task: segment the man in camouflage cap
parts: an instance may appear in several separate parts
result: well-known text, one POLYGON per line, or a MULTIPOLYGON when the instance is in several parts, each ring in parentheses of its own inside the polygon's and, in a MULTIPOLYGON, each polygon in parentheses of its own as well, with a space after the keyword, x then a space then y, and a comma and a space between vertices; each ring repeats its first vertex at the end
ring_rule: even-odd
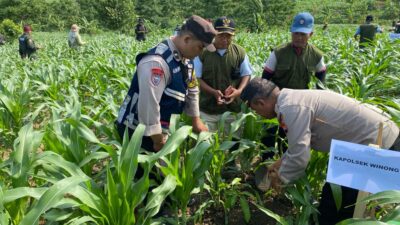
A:
MULTIPOLYGON (((218 51, 212 52, 205 49, 199 57, 195 58, 194 63, 196 75, 199 80, 201 90, 200 97, 200 105, 201 117, 206 123, 210 131, 216 131, 222 114, 228 111, 232 112, 239 113, 241 108, 241 101, 239 97, 243 89, 247 84, 252 73, 252 69, 248 57, 244 48, 233 42, 235 31, 235 24, 233 19, 224 16, 215 20, 214 26, 218 33, 213 43, 218 51)), ((232 114, 225 120, 225 128, 230 128, 229 124, 233 122, 235 118, 232 114)))

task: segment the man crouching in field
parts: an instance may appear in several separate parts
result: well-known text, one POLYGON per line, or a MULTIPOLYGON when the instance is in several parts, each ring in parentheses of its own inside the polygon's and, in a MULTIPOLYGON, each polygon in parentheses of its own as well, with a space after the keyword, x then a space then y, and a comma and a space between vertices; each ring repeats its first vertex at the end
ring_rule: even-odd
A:
MULTIPOLYGON (((279 160, 269 167, 262 180, 257 186, 265 192, 271 183, 272 188, 279 188, 282 183, 286 184, 294 181, 304 175, 305 170, 310 159, 310 148, 324 152, 329 152, 332 139, 367 145, 376 142, 379 124, 383 122, 383 143, 382 148, 396 150, 400 150, 399 128, 390 118, 353 99, 330 91, 318 90, 311 90, 279 89, 273 82, 259 78, 255 78, 246 86, 240 97, 258 114, 268 119, 277 117, 280 126, 286 133, 288 140, 288 149, 279 160)), ((357 196, 358 190, 342 186, 342 203, 341 208, 337 210, 329 183, 325 183, 321 197, 321 201, 318 209, 320 213, 319 224, 324 225, 331 225, 348 218, 352 217, 357 196)))

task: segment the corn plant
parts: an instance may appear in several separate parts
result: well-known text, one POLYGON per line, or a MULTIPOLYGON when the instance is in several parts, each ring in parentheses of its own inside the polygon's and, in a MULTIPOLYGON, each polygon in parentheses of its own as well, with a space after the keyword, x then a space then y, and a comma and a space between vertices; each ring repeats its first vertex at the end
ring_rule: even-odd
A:
POLYGON ((400 201, 400 191, 396 190, 391 191, 386 191, 377 193, 369 196, 361 200, 363 202, 369 202, 369 207, 381 206, 382 208, 386 208, 385 212, 378 216, 378 218, 364 219, 347 219, 337 224, 342 225, 350 225, 373 224, 398 224, 400 220, 400 207, 398 204, 400 201), (379 221, 376 220, 379 219, 379 221))

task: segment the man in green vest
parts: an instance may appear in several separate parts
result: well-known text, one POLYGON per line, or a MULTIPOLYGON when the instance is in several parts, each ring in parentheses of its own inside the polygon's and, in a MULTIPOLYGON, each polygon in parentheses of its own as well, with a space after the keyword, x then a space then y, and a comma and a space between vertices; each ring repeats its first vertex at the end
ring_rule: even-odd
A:
MULTIPOLYGON (((194 60, 194 66, 197 78, 198 78, 201 90, 200 97, 200 113, 201 117, 208 127, 209 131, 216 131, 218 128, 218 123, 223 113, 228 111, 238 113, 241 109, 241 105, 240 94, 249 81, 252 70, 248 57, 244 49, 233 41, 235 33, 235 26, 234 21, 230 18, 224 16, 217 19, 213 25, 218 33, 214 40, 214 45, 217 51, 211 52, 205 49, 200 56, 194 60)), ((225 128, 229 128, 229 124, 234 120, 234 116, 230 116, 226 121, 225 128)))
POLYGON ((38 45, 36 45, 32 38, 31 33, 32 35, 32 30, 30 26, 29 25, 25 25, 23 29, 24 33, 19 37, 19 53, 22 59, 28 58, 30 59, 34 59, 36 51, 40 48, 38 45))
MULTIPOLYGON (((280 89, 286 88, 297 89, 308 89, 313 75, 321 82, 324 82, 326 73, 326 67, 324 62, 323 53, 317 48, 308 42, 313 35, 314 19, 310 13, 306 12, 303 12, 296 15, 290 28, 291 36, 291 42, 283 44, 274 49, 265 63, 262 78, 273 81, 280 89)), ((274 147, 276 142, 275 138, 277 131, 281 138, 277 138, 278 148, 285 152, 285 148, 282 144, 280 140, 286 136, 283 130, 278 128, 277 126, 273 126, 266 131, 266 136, 262 138, 262 143, 267 147, 274 147)), ((274 152, 263 153, 263 159, 272 158, 274 154, 274 152)), ((319 84, 317 84, 317 89, 321 88, 319 84)))
POLYGON ((372 23, 373 21, 373 17, 372 15, 368 15, 366 18, 366 22, 358 27, 354 36, 355 39, 357 39, 359 35, 360 36, 359 45, 360 48, 364 48, 366 46, 370 45, 375 38, 376 33, 382 33, 383 31, 379 26, 372 23))

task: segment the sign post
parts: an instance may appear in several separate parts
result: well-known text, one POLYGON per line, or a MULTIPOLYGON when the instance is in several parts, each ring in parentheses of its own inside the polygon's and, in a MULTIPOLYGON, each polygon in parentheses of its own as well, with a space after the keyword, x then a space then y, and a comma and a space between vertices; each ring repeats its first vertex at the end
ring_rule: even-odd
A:
MULTIPOLYGON (((359 191, 357 197, 355 209, 353 214, 353 218, 363 218, 365 217, 365 213, 367 206, 367 202, 361 202, 361 200, 369 196, 371 194, 370 193, 362 191, 359 191)), ((370 145, 370 146, 374 147, 378 150, 382 147, 382 143, 383 123, 381 122, 379 126, 378 136, 377 138, 377 142, 375 146, 371 144, 370 145)), ((371 210, 371 211, 372 216, 375 212, 375 210, 371 210)))

